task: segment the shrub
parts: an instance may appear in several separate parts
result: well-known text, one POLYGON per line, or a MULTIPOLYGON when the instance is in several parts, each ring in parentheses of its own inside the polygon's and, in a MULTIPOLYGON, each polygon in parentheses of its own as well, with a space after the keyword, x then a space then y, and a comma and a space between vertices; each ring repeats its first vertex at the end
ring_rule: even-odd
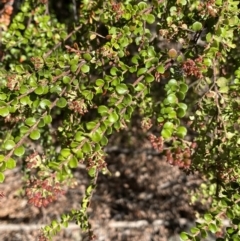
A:
POLYGON ((41 241, 50 238, 71 220, 76 221, 82 229, 89 232, 89 238, 93 237, 87 214, 87 209, 97 182, 99 172, 108 173, 105 157, 104 147, 108 144, 109 136, 127 127, 131 120, 133 113, 138 112, 142 119, 142 127, 148 134, 153 147, 165 155, 169 164, 177 166, 187 173, 201 172, 206 178, 208 185, 200 193, 204 196, 212 195, 212 205, 201 221, 188 233, 181 233, 182 240, 199 240, 207 236, 209 230, 219 236, 217 240, 239 240, 239 172, 238 168, 240 139, 239 132, 239 101, 240 85, 238 1, 199 1, 195 0, 163 1, 101 1, 83 0, 78 6, 68 5, 73 17, 66 20, 57 18, 52 1, 37 1, 25 0, 6 31, 2 35, 2 61, 0 65, 0 113, 1 133, 0 182, 4 181, 4 170, 15 168, 17 160, 22 160, 28 179, 26 193, 29 202, 38 207, 44 207, 63 194, 63 186, 73 184, 72 170, 83 162, 91 179, 82 202, 81 209, 62 215, 60 223, 55 220, 42 230, 41 241), (221 220, 230 219, 230 226, 223 230, 221 220))

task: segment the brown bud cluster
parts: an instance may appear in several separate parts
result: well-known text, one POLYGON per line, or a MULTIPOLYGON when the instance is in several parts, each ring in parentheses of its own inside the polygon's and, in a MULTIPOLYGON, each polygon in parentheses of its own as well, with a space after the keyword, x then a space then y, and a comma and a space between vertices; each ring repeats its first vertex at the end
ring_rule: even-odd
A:
POLYGON ((86 104, 85 105, 84 100, 76 100, 74 101, 68 103, 70 104, 68 104, 70 109, 80 114, 81 115, 83 115, 88 112, 88 110, 86 104))
POLYGON ((152 120, 149 118, 144 118, 141 122, 141 126, 144 131, 148 131, 152 126, 152 120))
POLYGON ((34 154, 29 155, 26 159, 27 167, 28 169, 37 168, 39 165, 40 167, 41 162, 41 158, 37 152, 32 153, 34 154))
POLYGON ((1 28, 4 28, 2 29, 7 30, 7 28, 11 21, 11 16, 13 12, 13 6, 12 6, 14 2, 13 0, 3 0, 5 1, 1 1, 1 3, 5 3, 4 7, 1 11, 1 15, 0 20, 1 28))
POLYGON ((38 70, 42 68, 44 64, 43 59, 39 57, 31 57, 31 59, 30 59, 34 66, 36 70, 38 70))
POLYGON ((178 147, 170 150, 171 149, 166 150, 166 152, 167 162, 172 165, 177 166, 180 168, 187 169, 189 169, 191 165, 192 160, 191 159, 191 149, 188 147, 184 148, 186 149, 180 149, 182 148, 178 147))
POLYGON ((5 117, 4 122, 7 123, 18 123, 20 121, 24 121, 26 118, 23 116, 12 116, 10 113, 9 115, 5 117))
POLYGON ((149 139, 154 149, 159 150, 157 151, 161 152, 163 151, 164 143, 164 139, 161 137, 156 137, 155 135, 151 134, 149 135, 149 139))
POLYGON ((7 78, 7 88, 11 90, 19 90, 19 80, 17 76, 18 75, 13 74, 11 76, 10 74, 7 78))
POLYGON ((203 78, 202 71, 201 73, 201 68, 195 63, 200 61, 195 61, 191 59, 187 59, 183 64, 182 69, 183 67, 183 70, 187 76, 194 76, 198 79, 199 79, 203 78))

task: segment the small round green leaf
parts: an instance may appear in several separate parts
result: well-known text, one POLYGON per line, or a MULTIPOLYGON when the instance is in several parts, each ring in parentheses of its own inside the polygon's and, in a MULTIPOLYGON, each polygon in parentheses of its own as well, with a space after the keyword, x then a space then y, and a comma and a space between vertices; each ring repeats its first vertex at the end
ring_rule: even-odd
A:
POLYGON ((36 88, 34 92, 38 95, 42 95, 44 91, 44 88, 42 86, 38 86, 40 87, 36 88))
POLYGON ((85 142, 82 148, 82 151, 87 154, 91 153, 92 151, 92 150, 91 146, 89 142, 85 142))
POLYGON ((69 167, 72 168, 76 168, 78 165, 78 161, 76 157, 74 156, 72 156, 72 157, 68 163, 69 167))
POLYGON ((62 108, 66 107, 67 103, 66 99, 62 97, 60 98, 59 99, 56 104, 58 107, 62 108))
POLYGON ((166 139, 170 138, 172 136, 172 132, 171 129, 163 129, 161 132, 161 136, 166 139))
POLYGON ((42 109, 46 109, 47 106, 49 108, 51 105, 52 104, 50 100, 44 99, 42 100, 41 100, 39 104, 42 109))
POLYGON ((51 115, 47 115, 43 117, 44 122, 46 125, 51 123, 52 121, 52 116, 51 115))
POLYGON ((154 77, 153 75, 146 73, 145 78, 146 82, 149 83, 153 82, 155 78, 154 77))
POLYGON ((185 232, 183 232, 180 234, 180 238, 184 241, 189 239, 189 235, 185 232))
POLYGON ((90 168, 90 170, 88 172, 88 173, 90 177, 94 177, 96 174, 96 167, 94 167, 90 168))
POLYGON ((64 76, 63 79, 63 83, 68 84, 70 82, 71 78, 68 76, 64 76))
POLYGON ((115 67, 112 67, 110 71, 110 73, 112 76, 116 76, 118 71, 119 70, 115 67))
POLYGON ((136 91, 142 91, 145 87, 145 85, 141 83, 138 83, 138 84, 135 88, 136 91))
POLYGON ((98 130, 96 131, 95 132, 91 134, 91 139, 95 142, 97 143, 100 142, 102 137, 102 133, 98 130))
POLYGON ((192 29, 195 31, 200 31, 202 28, 202 23, 201 23, 197 21, 198 22, 196 22, 192 25, 192 29))
POLYGON ((33 140, 38 140, 40 138, 40 134, 39 130, 33 130, 30 135, 30 138, 33 140))
POLYGON ((10 150, 14 148, 15 144, 16 143, 12 140, 8 140, 4 143, 4 147, 6 150, 10 150))
POLYGON ((179 138, 184 138, 185 137, 187 133, 187 129, 183 126, 179 126, 177 129, 176 134, 179 138))
POLYGON ((169 122, 167 122, 163 125, 163 129, 171 129, 171 131, 174 127, 173 123, 172 123, 168 121, 169 122))
POLYGON ((89 61, 93 58, 92 57, 89 53, 84 53, 83 56, 84 59, 88 61, 89 61))
POLYGON ((16 167, 16 161, 13 159, 11 158, 6 161, 6 165, 7 169, 12 169, 16 167))
POLYGON ((179 90, 183 93, 186 94, 188 90, 188 85, 184 83, 181 83, 180 86, 179 90))
POLYGON ((27 126, 31 126, 35 124, 36 123, 36 119, 34 117, 30 117, 25 120, 25 123, 27 126))
POLYGON ((1 184, 4 180, 5 179, 5 175, 1 172, 0 173, 0 182, 1 184))
POLYGON ((143 74, 147 72, 147 69, 145 68, 139 68, 138 72, 137 70, 137 75, 138 77, 143 74))
POLYGON ((124 93, 128 92, 128 88, 126 84, 120 84, 116 86, 116 92, 121 95, 126 94, 124 93))
POLYGON ((186 114, 185 110, 182 108, 178 108, 177 111, 177 116, 180 118, 184 117, 186 114))
POLYGON ((2 107, 1 105, 0 110, 0 116, 5 117, 9 114, 9 110, 8 107, 2 107))
POLYGON ((108 112, 108 110, 107 106, 102 105, 98 107, 98 113, 103 116, 104 114, 105 116, 108 112))
POLYGON ((66 148, 64 148, 60 151, 60 155, 61 155, 65 158, 67 158, 71 153, 70 149, 66 148))
POLYGON ((19 147, 14 150, 14 154, 19 157, 22 157, 20 156, 24 155, 25 151, 25 148, 22 146, 19 147))
POLYGON ((178 99, 175 94, 171 94, 167 96, 167 99, 168 103, 173 104, 178 102, 178 99))
POLYGON ((118 119, 119 118, 118 114, 114 111, 115 112, 112 112, 109 116, 108 120, 112 123, 115 123, 118 119))
POLYGON ((90 67, 88 65, 84 64, 80 67, 82 68, 80 68, 82 73, 88 73, 90 71, 90 67))
POLYGON ((151 24, 155 22, 155 16, 152 14, 147 14, 145 18, 147 22, 147 23, 151 24))
POLYGON ((164 74, 165 70, 165 69, 164 65, 161 65, 156 68, 156 69, 158 73, 163 74, 164 74))

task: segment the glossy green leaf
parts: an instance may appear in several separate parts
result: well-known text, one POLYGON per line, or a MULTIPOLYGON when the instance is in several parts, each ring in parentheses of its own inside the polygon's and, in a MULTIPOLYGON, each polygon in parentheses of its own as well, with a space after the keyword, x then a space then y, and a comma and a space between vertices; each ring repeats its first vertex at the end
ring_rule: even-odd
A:
POLYGON ((40 137, 41 136, 39 130, 33 130, 30 135, 30 138, 33 140, 38 140, 40 137))
POLYGON ((91 137, 92 141, 96 142, 97 143, 101 141, 102 135, 101 131, 99 129, 97 130, 93 133, 92 132, 91 137))
POLYGON ((62 108, 66 107, 67 103, 66 99, 62 97, 60 97, 56 104, 58 107, 62 108))
POLYGON ((93 92, 88 90, 84 90, 83 92, 82 90, 82 95, 88 100, 92 100, 93 98, 93 92))
POLYGON ((34 92, 38 95, 42 95, 44 91, 44 88, 42 86, 38 86, 40 87, 36 88, 34 92))
POLYGON ((80 69, 81 69, 81 72, 84 73, 88 73, 90 71, 90 67, 86 64, 83 64, 80 69))
POLYGON ((31 126, 35 124, 37 120, 33 117, 30 117, 26 119, 25 122, 26 125, 31 127, 31 126))
POLYGON ((197 21, 198 22, 196 22, 192 25, 192 29, 195 31, 200 31, 201 30, 203 26, 202 27, 202 23, 197 21))
POLYGON ((89 53, 84 53, 83 56, 84 59, 88 61, 89 61, 93 58, 92 57, 89 53))
POLYGON ((25 148, 22 146, 19 147, 14 150, 14 154, 19 157, 23 156, 25 152, 25 148))
POLYGON ((5 181, 5 176, 1 171, 0 174, 0 183, 3 183, 4 179, 5 181))
POLYGON ((60 152, 60 156, 61 154, 64 158, 68 158, 69 157, 71 153, 70 149, 66 148, 63 148, 60 152))
POLYGON ((143 91, 141 90, 145 89, 145 85, 141 83, 140 84, 139 82, 135 88, 136 91, 143 91))
POLYGON ((0 106, 0 116, 4 117, 8 116, 9 112, 9 111, 8 107, 4 107, 0 106))
POLYGON ((147 83, 150 83, 154 81, 155 79, 153 75, 146 73, 145 75, 145 79, 147 83))
POLYGON ((179 90, 183 93, 186 94, 188 90, 188 85, 184 83, 181 83, 180 86, 179 90))
POLYGON ((52 103, 51 101, 46 99, 42 99, 39 104, 42 109, 46 109, 47 106, 49 109, 52 103))
POLYGON ((189 239, 189 235, 185 232, 183 232, 180 234, 180 238, 184 241, 189 239))
POLYGON ((144 74, 148 71, 147 70, 146 68, 139 68, 139 70, 137 72, 137 76, 139 76, 144 74))
POLYGON ((112 76, 116 76, 118 71, 119 70, 115 67, 112 67, 110 71, 110 73, 112 76))
POLYGON ((163 74, 165 73, 165 69, 164 65, 159 65, 156 69, 158 73, 163 74))
POLYGON ((82 151, 87 154, 91 153, 92 152, 92 148, 89 142, 87 142, 89 141, 85 142, 82 148, 82 151))
POLYGON ((90 170, 88 172, 89 176, 91 177, 95 177, 96 173, 96 167, 94 167, 90 168, 90 170))
POLYGON ((70 77, 66 75, 66 76, 63 77, 63 83, 68 84, 70 82, 71 78, 70 77))
POLYGON ((178 99, 175 94, 171 94, 167 96, 167 99, 168 103, 172 104, 176 104, 178 101, 178 99))
POLYGON ((187 133, 187 129, 183 126, 179 126, 176 131, 176 135, 180 138, 184 138, 185 137, 187 133))
POLYGON ((91 122, 87 122, 86 125, 87 130, 91 130, 95 128, 98 122, 99 121, 89 121, 91 122))
POLYGON ((47 115, 43 117, 44 123, 47 125, 51 123, 52 121, 52 116, 51 115, 47 115))
POLYGON ((107 106, 102 105, 98 107, 98 113, 102 115, 103 116, 107 114, 108 112, 109 111, 107 106))
POLYGON ((10 150, 14 148, 15 144, 16 143, 12 140, 8 140, 4 143, 4 147, 6 150, 10 150))
POLYGON ((16 167, 16 161, 13 159, 11 158, 6 161, 6 165, 7 169, 12 169, 16 167))
POLYGON ((121 95, 122 95, 128 92, 128 88, 126 84, 120 84, 116 86, 116 92, 121 95))
POLYGON ((210 223, 208 226, 209 230, 213 233, 216 233, 217 229, 216 225, 214 223, 210 223))
POLYGON ((101 146, 106 146, 108 144, 108 140, 106 136, 102 136, 101 141, 100 142, 101 146))
POLYGON ((115 123, 118 119, 119 118, 118 114, 114 111, 112 113, 111 112, 108 118, 108 119, 111 123, 115 123))
POLYGON ((204 214, 204 219, 209 222, 213 219, 212 215, 208 213, 209 214, 204 214))
POLYGON ((182 108, 177 108, 177 116, 180 118, 184 117, 186 115, 186 111, 182 108))
POLYGON ((155 22, 155 16, 152 14, 147 14, 146 13, 145 18, 148 24, 151 24, 155 22))
POLYGON ((170 138, 172 136, 172 132, 171 129, 163 129, 161 132, 161 136, 166 139, 170 138))
POLYGON ((78 161, 76 157, 74 156, 72 156, 68 163, 69 167, 72 168, 76 168, 78 165, 78 161))

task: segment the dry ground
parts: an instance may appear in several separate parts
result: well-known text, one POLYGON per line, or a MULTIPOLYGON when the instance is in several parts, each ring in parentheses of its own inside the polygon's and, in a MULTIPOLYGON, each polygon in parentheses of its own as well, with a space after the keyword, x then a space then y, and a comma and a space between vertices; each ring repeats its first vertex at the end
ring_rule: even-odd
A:
MULTIPOLYGON (((194 220, 194 210, 201 211, 203 207, 200 204, 194 207, 189 205, 190 198, 188 194, 190 190, 196 189, 201 182, 200 177, 191 175, 188 176, 178 169, 167 164, 162 156, 154 151, 151 146, 146 137, 139 134, 137 129, 134 129, 130 132, 125 132, 119 137, 113 137, 107 150, 108 151, 107 164, 113 176, 108 176, 100 175, 96 192, 94 194, 89 211, 90 219, 96 236, 96 240, 109 241, 115 240, 118 241, 156 241, 179 240, 177 234, 191 225, 194 220)), ((45 209, 39 209, 28 204, 27 199, 23 196, 22 185, 21 167, 17 168, 6 173, 6 179, 4 183, 0 185, 0 190, 4 192, 5 196, 0 200, 0 240, 5 241, 27 241, 37 240, 38 229, 45 224, 49 224, 52 219, 58 219, 61 213, 69 211, 73 208, 79 208, 82 195, 89 180, 84 169, 80 167, 73 172, 78 181, 78 186, 74 189, 69 189, 65 195, 45 209)), ((87 235, 81 232, 75 224, 71 224, 68 229, 62 231, 53 240, 70 241, 75 241, 88 240, 87 235)))

